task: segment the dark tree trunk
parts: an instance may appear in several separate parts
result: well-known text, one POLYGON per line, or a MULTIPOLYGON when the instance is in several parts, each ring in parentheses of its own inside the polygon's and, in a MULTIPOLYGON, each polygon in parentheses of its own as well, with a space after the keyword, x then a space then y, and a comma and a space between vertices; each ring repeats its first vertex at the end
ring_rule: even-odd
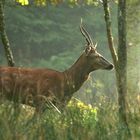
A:
POLYGON ((126 130, 128 130, 129 135, 130 133, 127 121, 126 104, 126 98, 125 100, 127 93, 127 54, 126 37, 126 0, 119 0, 118 7, 118 95, 119 111, 119 119, 122 125, 125 126, 126 130))
MULTIPOLYGON (((126 4, 125 0, 119 0, 118 9, 118 43, 119 41, 118 48, 118 54, 116 54, 116 52, 114 48, 113 39, 111 28, 111 20, 110 16, 109 5, 108 0, 103 0, 103 5, 104 9, 106 26, 107 32, 108 41, 110 50, 113 60, 115 68, 116 78, 117 87, 118 93, 119 114, 119 120, 121 128, 122 128, 124 128, 123 130, 127 130, 125 131, 123 131, 123 136, 127 136, 125 137, 129 136, 124 134, 126 132, 128 133, 126 134, 130 134, 130 132, 127 121, 126 104, 126 99, 125 99, 127 92, 127 55, 126 38, 126 4)), ((122 132, 122 130, 123 129, 121 129, 120 135, 122 132)), ((119 139, 123 139, 122 137, 119 139)))
POLYGON ((5 30, 4 15, 3 6, 4 8, 3 2, 5 1, 1 0, 0 1, 0 33, 2 41, 4 47, 5 53, 7 60, 9 66, 14 66, 15 64, 13 57, 12 50, 11 52, 9 41, 5 30))

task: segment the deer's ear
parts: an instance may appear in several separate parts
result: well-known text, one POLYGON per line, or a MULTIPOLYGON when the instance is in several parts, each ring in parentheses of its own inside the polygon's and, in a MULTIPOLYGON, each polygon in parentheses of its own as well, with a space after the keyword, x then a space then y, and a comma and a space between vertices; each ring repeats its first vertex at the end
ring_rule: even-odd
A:
POLYGON ((85 52, 87 57, 88 55, 89 57, 89 55, 91 52, 92 48, 90 47, 86 47, 85 52))

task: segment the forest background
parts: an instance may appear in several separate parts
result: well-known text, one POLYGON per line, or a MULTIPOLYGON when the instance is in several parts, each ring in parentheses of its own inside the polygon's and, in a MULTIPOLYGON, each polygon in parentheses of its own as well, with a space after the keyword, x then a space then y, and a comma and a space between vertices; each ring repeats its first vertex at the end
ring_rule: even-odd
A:
MULTIPOLYGON (((82 18, 87 29, 95 41, 98 42, 98 51, 111 61, 111 56, 108 47, 104 17, 104 13, 102 5, 89 5, 77 6, 70 4, 50 5, 45 6, 47 7, 37 7, 33 5, 23 7, 14 5, 9 2, 5 7, 5 16, 6 28, 7 32, 10 42, 16 64, 16 66, 25 67, 47 67, 58 70, 62 71, 70 67, 75 61, 84 49, 85 43, 83 38, 79 30, 79 26, 81 18, 82 18)), ((129 112, 133 112, 138 113, 134 108, 138 106, 140 102, 140 87, 139 89, 140 81, 140 71, 139 73, 140 64, 139 60, 140 48, 139 49, 140 40, 138 37, 140 33, 140 23, 139 18, 140 14, 139 12, 140 4, 130 1, 127 6, 127 23, 128 65, 127 76, 128 74, 128 80, 127 87, 128 91, 127 100, 129 108, 129 112)), ((115 83, 115 77, 113 71, 97 71, 90 75, 89 79, 80 90, 74 96, 86 103, 100 108, 102 105, 103 109, 107 105, 109 111, 110 106, 117 104, 117 93, 115 83)), ((117 39, 117 4, 111 2, 110 11, 111 9, 112 25, 115 48, 118 44, 117 39)), ((6 59, 5 59, 3 47, 0 47, 0 52, 1 53, 0 62, 1 65, 6 65, 6 59)), ((3 44, 0 41, 0 46, 3 44)))

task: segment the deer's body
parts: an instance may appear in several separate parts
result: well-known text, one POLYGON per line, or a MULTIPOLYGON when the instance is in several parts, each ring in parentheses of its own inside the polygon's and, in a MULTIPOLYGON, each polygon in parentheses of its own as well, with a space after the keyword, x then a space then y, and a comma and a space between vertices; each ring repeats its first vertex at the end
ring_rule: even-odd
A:
POLYGON ((58 99, 63 98, 64 94, 63 90, 64 92, 64 73, 49 69, 29 69, 21 68, 1 67, 0 70, 0 83, 1 95, 2 95, 7 98, 7 99, 16 101, 20 100, 20 102, 24 104, 35 105, 36 102, 37 104, 37 100, 42 100, 42 97, 45 97, 51 99, 52 101, 54 97, 57 97, 58 99), (57 91, 57 95, 56 93, 57 91))
POLYGON ((20 103, 26 104, 37 107, 38 108, 42 108, 43 105, 44 107, 44 102, 46 102, 46 98, 48 100, 60 109, 62 109, 68 102, 71 98, 74 93, 78 90, 87 79, 90 73, 91 72, 98 69, 105 69, 109 70, 113 68, 113 65, 107 61, 104 57, 97 52, 95 46, 94 46, 90 37, 85 29, 81 26, 81 31, 84 36, 85 36, 88 43, 85 50, 76 62, 68 69, 63 72, 56 71, 51 69, 30 69, 26 68, 10 67, 0 67, 0 97, 3 97, 7 99, 12 100, 16 102, 20 101, 20 103))
POLYGON ((20 100, 20 102, 24 104, 28 104, 34 106, 37 101, 37 100, 41 100, 42 97, 45 97, 52 101, 55 104, 60 103, 61 105, 60 104, 61 107, 66 105, 71 98, 74 92, 75 92, 81 87, 85 80, 87 80, 88 76, 90 72, 88 68, 83 69, 83 66, 87 64, 84 60, 82 64, 80 60, 81 60, 83 56, 81 56, 72 67, 63 72, 56 71, 51 69, 34 69, 15 67, 0 67, 0 91, 1 95, 4 95, 7 99, 16 101, 20 100))

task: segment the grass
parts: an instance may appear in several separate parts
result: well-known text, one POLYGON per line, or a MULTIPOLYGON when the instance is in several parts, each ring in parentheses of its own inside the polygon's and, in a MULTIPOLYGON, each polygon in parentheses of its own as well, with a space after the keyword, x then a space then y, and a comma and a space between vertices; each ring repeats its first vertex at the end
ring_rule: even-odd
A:
POLYGON ((123 125, 119 124, 118 117, 118 113, 117 115, 118 109, 116 102, 105 101, 104 103, 100 102, 99 101, 97 107, 93 107, 90 105, 86 105, 78 100, 71 100, 66 109, 63 113, 59 114, 56 110, 47 110, 42 114, 34 115, 34 108, 28 106, 20 105, 19 112, 15 111, 12 103, 6 102, 0 106, 0 140, 13 140, 11 139, 18 140, 119 140, 117 139, 127 140, 129 139, 136 140, 140 138, 140 108, 135 106, 131 105, 131 110, 128 111, 128 120, 130 128, 132 134, 132 138, 126 136, 125 129, 123 125))

